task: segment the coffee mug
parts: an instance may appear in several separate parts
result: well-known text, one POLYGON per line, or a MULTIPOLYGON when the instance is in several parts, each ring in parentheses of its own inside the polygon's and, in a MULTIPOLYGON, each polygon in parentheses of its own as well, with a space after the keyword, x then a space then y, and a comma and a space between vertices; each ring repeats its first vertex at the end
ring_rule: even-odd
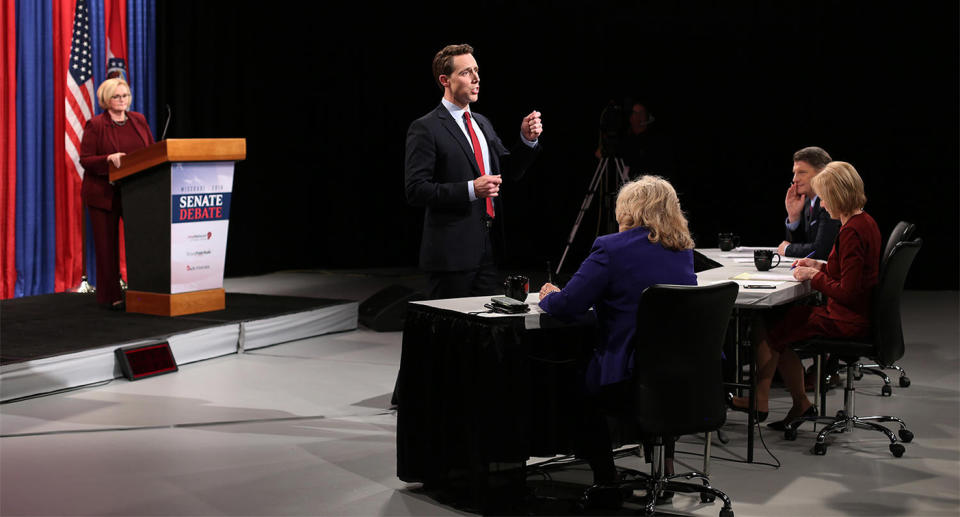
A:
POLYGON ((754 250, 754 260, 757 270, 762 271, 767 271, 779 265, 781 259, 780 255, 770 250, 754 250), (773 257, 776 257, 776 264, 773 264, 773 257))
POLYGON ((529 291, 529 279, 522 275, 512 275, 507 277, 504 283, 504 295, 510 298, 523 302, 525 302, 529 291))
POLYGON ((731 233, 719 233, 718 236, 719 247, 721 251, 729 251, 736 247, 740 246, 740 237, 731 233))

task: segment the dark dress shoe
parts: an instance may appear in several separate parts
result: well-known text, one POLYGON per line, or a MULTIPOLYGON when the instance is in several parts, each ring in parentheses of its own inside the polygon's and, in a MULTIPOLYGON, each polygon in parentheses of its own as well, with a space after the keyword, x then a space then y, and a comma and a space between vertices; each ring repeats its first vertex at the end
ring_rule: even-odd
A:
POLYGON ((816 417, 817 415, 816 407, 812 405, 797 418, 791 418, 789 417, 783 420, 767 424, 767 428, 777 431, 784 431, 789 427, 798 427, 803 422, 802 418, 809 417, 816 417))
MULTIPOLYGON (((745 408, 734 405, 734 398, 732 392, 727 394, 726 402, 729 409, 740 412, 749 413, 749 408, 745 408)), ((756 411, 756 418, 758 422, 763 422, 767 419, 769 412, 767 411, 756 411)))

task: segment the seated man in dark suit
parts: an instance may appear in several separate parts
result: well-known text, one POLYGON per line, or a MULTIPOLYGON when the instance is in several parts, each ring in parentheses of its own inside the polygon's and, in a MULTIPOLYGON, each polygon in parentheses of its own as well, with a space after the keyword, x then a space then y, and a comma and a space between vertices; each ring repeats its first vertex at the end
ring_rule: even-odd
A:
POLYGON ((785 205, 788 216, 786 222, 786 239, 778 246, 778 254, 787 257, 809 257, 825 261, 839 232, 840 222, 832 218, 820 204, 819 198, 811 189, 810 182, 832 159, 826 151, 818 147, 806 147, 794 153, 793 180, 786 194, 785 205))

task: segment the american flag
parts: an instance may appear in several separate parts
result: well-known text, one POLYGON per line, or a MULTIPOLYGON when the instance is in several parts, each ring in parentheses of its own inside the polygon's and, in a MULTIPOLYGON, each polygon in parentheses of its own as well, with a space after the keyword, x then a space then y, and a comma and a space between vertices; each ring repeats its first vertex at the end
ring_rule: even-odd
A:
POLYGON ((79 150, 85 124, 93 115, 94 88, 93 83, 93 61, 90 31, 90 13, 87 0, 77 0, 75 10, 65 94, 65 142, 67 171, 77 174, 81 180, 84 173, 79 161, 79 150))

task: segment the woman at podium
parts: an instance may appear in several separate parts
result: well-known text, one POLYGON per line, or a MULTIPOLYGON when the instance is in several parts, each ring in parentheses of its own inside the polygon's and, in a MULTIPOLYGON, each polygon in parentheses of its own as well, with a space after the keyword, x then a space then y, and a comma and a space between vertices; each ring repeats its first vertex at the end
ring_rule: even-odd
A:
POLYGON ((85 126, 80 148, 80 162, 84 170, 82 186, 82 198, 88 208, 94 240, 96 263, 97 302, 102 306, 117 310, 125 310, 120 281, 119 244, 119 224, 122 212, 119 188, 114 188, 109 179, 109 165, 122 166, 122 156, 154 143, 154 138, 145 118, 142 114, 130 111, 131 95, 128 83, 120 78, 112 78, 104 81, 97 90, 97 98, 100 106, 104 111, 90 119, 85 126))

